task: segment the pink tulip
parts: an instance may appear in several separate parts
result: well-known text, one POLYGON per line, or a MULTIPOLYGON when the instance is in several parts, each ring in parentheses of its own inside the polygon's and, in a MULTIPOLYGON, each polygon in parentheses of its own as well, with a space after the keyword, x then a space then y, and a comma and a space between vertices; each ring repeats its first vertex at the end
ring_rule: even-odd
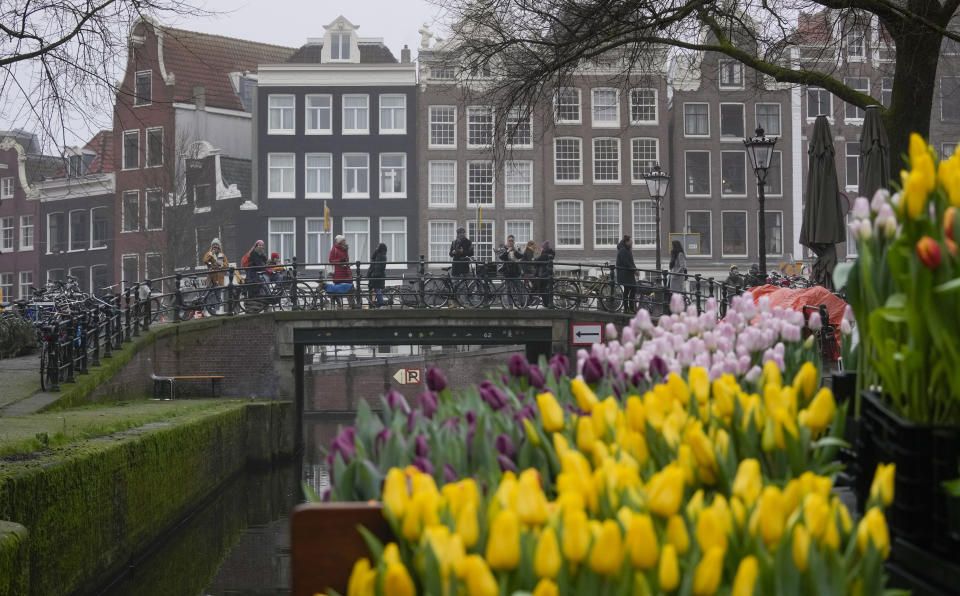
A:
POLYGON ((616 327, 613 323, 607 323, 605 330, 605 338, 610 339, 617 339, 618 335, 616 327))

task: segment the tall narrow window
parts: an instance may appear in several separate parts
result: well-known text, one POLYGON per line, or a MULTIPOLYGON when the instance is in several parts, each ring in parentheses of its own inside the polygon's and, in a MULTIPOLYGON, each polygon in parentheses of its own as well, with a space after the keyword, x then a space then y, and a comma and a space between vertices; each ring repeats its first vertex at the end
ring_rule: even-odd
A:
POLYGON ((480 205, 487 206, 494 206, 494 168, 493 161, 469 161, 467 164, 467 205, 472 206, 480 205))
POLYGON ((756 113, 756 126, 762 128, 767 136, 781 136, 780 111, 780 104, 774 103, 759 103, 755 105, 756 113))
POLYGON ((145 201, 146 211, 146 228, 149 230, 159 230, 163 228, 163 213, 164 203, 162 190, 158 189, 151 189, 146 191, 146 197, 145 201))
POLYGON ((633 200, 633 234, 634 248, 651 248, 655 246, 657 232, 656 225, 656 204, 654 200, 633 200))
POLYGON ((370 255, 369 245, 370 243, 369 218, 363 217, 343 217, 343 233, 350 248, 350 255, 353 260, 365 261, 369 261, 370 255))
POLYGON ((133 130, 123 132, 122 157, 123 169, 135 169, 139 167, 139 130, 133 130))
POLYGON ((406 95, 392 94, 390 95, 380 95, 380 134, 404 134, 406 131, 406 95))
POLYGON ((368 134, 369 130, 369 96, 365 95, 343 95, 343 134, 368 134))
POLYGON ((135 89, 134 106, 150 105, 152 101, 152 71, 140 71, 135 74, 135 89))
POLYGON ((369 198, 369 154, 343 154, 343 196, 346 198, 369 198))
POLYGON ((533 233, 533 220, 507 220, 505 223, 505 232, 506 236, 515 236, 516 246, 522 248, 530 240, 534 238, 533 233))
POLYGON ((323 218, 306 218, 306 236, 307 262, 313 264, 327 262, 333 243, 333 232, 324 230, 324 222, 323 218))
POLYGON ((442 220, 434 220, 428 222, 428 231, 429 259, 431 263, 442 263, 450 260, 449 253, 449 248, 456 235, 455 231, 456 225, 456 221, 442 220))
POLYGON ((505 207, 532 207, 533 203, 533 161, 506 161, 504 166, 505 182, 505 207))
POLYGON ((121 230, 125 232, 139 231, 139 191, 125 191, 122 195, 122 226, 121 230))
POLYGON ((620 183, 620 146, 619 139, 613 138, 593 138, 593 178, 595 183, 620 183))
POLYGON ((492 144, 494 127, 493 112, 492 108, 487 106, 472 106, 467 108, 467 144, 468 148, 478 148, 487 147, 492 144))
POLYGON ((122 255, 122 270, 121 268, 123 286, 127 287, 139 281, 139 255, 134 254, 122 255))
POLYGON ((683 105, 684 113, 684 136, 709 136, 709 104, 703 103, 686 103, 683 105))
POLYGON ((765 196, 768 198, 781 196, 783 194, 782 187, 782 170, 781 166, 782 160, 782 151, 774 151, 770 162, 770 166, 768 170, 764 185, 765 196))
POLYGON ((20 250, 34 250, 34 215, 20 215, 20 250))
POLYGON ((889 108, 892 100, 893 84, 893 77, 885 77, 880 79, 881 89, 881 96, 880 94, 881 103, 884 107, 889 108))
POLYGON ((509 110, 506 124, 507 142, 508 146, 515 148, 532 148, 532 115, 528 109, 518 107, 514 107, 509 110))
POLYGON ((69 237, 70 251, 86 250, 89 246, 89 239, 88 235, 89 231, 88 210, 74 210, 69 213, 69 237))
POLYGON ((11 272, 0 273, 0 301, 5 302, 9 302, 15 299, 14 290, 14 274, 11 272))
POLYGON ((555 138, 554 157, 555 182, 560 183, 578 183, 582 181, 581 158, 581 140, 578 138, 555 138))
POLYGON ((456 106, 430 106, 429 111, 430 120, 429 123, 429 148, 456 148, 456 106))
POLYGON ((0 199, 8 199, 13 198, 14 194, 14 178, 11 176, 7 177, 0 178, 0 199))
POLYGON ((617 89, 592 89, 592 123, 594 127, 615 127, 619 126, 619 94, 617 89))
POLYGON ((652 170, 654 165, 658 163, 659 159, 658 154, 658 146, 659 140, 655 138, 633 138, 631 142, 631 181, 636 184, 642 184, 646 182, 644 176, 652 170))
POLYGON ((846 177, 846 186, 851 188, 858 187, 859 183, 860 161, 860 142, 847 142, 845 145, 846 177))
POLYGON ((721 140, 732 140, 734 139, 742 141, 744 137, 744 104, 720 104, 720 114, 721 136, 721 140))
POLYGON ((272 94, 268 96, 268 134, 293 134, 295 126, 294 122, 295 116, 295 95, 284 95, 272 94))
POLYGON ((157 128, 148 128, 146 131, 146 157, 147 167, 158 167, 163 165, 164 158, 163 153, 163 127, 157 128))
POLYGON ((305 156, 305 198, 328 198, 332 197, 332 155, 328 153, 307 153, 305 156))
POLYGON ((778 256, 783 254, 783 213, 779 211, 766 211, 764 215, 766 251, 768 255, 778 256))
POLYGON ((15 226, 15 220, 13 216, 8 216, 0 218, 0 247, 4 251, 12 251, 14 248, 15 226))
POLYGON ((580 90, 576 88, 563 88, 557 90, 555 98, 555 118, 557 124, 579 124, 581 121, 581 109, 580 90))
POLYGON ((292 218, 272 218, 268 220, 269 232, 268 240, 270 253, 275 252, 279 253, 282 262, 292 259, 295 254, 295 220, 292 218))
POLYGON ((91 210, 91 248, 102 248, 106 247, 110 236, 110 220, 109 216, 110 210, 108 207, 99 207, 91 210))
POLYGON ((108 293, 113 290, 108 287, 110 280, 106 264, 97 264, 90 267, 90 288, 92 293, 96 295, 103 295, 108 293))
POLYGON ((685 172, 686 186, 685 191, 687 196, 709 196, 711 192, 710 175, 710 151, 688 151, 684 153, 685 159, 685 172))
POLYGON ((611 248, 616 246, 620 239, 621 233, 621 207, 619 201, 609 200, 602 200, 594 202, 594 244, 595 248, 611 248))
POLYGON ((699 249, 698 256, 712 256, 712 213, 709 211, 686 211, 686 232, 692 234, 696 234, 699 239, 699 249))
POLYGON ((295 155, 292 153, 268 153, 268 198, 294 198, 295 194, 295 155))
POLYGON ((583 248, 583 229, 582 202, 577 200, 561 200, 556 202, 555 207, 556 244, 558 248, 583 248))
POLYGON ((407 219, 404 217, 382 217, 380 220, 380 242, 386 244, 387 248, 387 260, 393 262, 402 262, 407 260, 407 231, 406 227, 407 219))
POLYGON ((428 166, 429 185, 428 194, 429 207, 456 207, 456 161, 429 161, 428 166))
POLYGON ((330 60, 346 61, 350 60, 351 52, 351 34, 348 32, 333 32, 330 34, 331 38, 330 60))
POLYGON ((865 57, 864 30, 859 27, 857 27, 847 32, 847 56, 849 61, 862 61, 865 57))
POLYGON ((723 151, 721 154, 721 192, 722 196, 732 196, 739 197, 746 196, 746 153, 742 151, 723 151))
POLYGON ((722 227, 722 256, 729 257, 742 257, 747 256, 747 246, 746 211, 725 211, 721 213, 722 227))
POLYGON ((658 122, 657 107, 657 89, 638 88, 630 90, 630 114, 631 124, 651 124, 658 122))
POLYGON ((406 153, 382 153, 380 156, 380 198, 406 198, 406 153))
MULTIPOLYGON (((869 78, 865 77, 848 77, 844 79, 845 84, 855 90, 865 94, 869 94, 869 78)), ((849 103, 845 103, 845 121, 856 121, 853 123, 858 123, 865 117, 865 110, 849 103)))
POLYGON ((472 219, 467 221, 467 234, 472 240, 474 251, 474 258, 479 261, 484 262, 493 260, 494 254, 494 222, 487 220, 481 221, 478 230, 476 220, 472 219))
POLYGON ((743 64, 735 60, 719 60, 719 89, 738 89, 743 88, 744 84, 743 75, 743 64))
POLYGON ((31 298, 31 288, 33 284, 33 271, 19 271, 19 299, 24 300, 31 298))
POLYGON ((821 115, 832 117, 832 95, 824 89, 815 87, 808 87, 807 92, 807 118, 813 119, 821 115))
POLYGON ((148 253, 145 255, 146 279, 153 280, 163 277, 163 270, 162 255, 159 253, 148 253))
POLYGON ((332 131, 332 96, 328 94, 309 94, 305 96, 305 134, 330 134, 332 131))

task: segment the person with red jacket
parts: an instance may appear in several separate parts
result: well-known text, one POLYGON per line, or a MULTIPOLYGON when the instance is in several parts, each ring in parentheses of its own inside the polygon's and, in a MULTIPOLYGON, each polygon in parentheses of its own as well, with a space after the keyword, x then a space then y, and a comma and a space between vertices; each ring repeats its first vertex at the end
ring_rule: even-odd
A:
MULTIPOLYGON (((334 265, 333 280, 334 283, 352 283, 352 274, 349 263, 349 247, 343 235, 337 235, 329 255, 329 262, 334 265)), ((354 309, 354 297, 353 292, 348 292, 349 307, 354 309)))

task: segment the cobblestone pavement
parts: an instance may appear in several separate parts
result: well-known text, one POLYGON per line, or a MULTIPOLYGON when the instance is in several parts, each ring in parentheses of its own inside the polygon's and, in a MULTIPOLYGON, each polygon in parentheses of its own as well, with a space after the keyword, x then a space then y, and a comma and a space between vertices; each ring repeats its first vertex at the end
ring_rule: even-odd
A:
POLYGON ((40 391, 39 358, 37 352, 30 355, 7 359, 0 359, 0 409, 4 407, 27 398, 40 391))

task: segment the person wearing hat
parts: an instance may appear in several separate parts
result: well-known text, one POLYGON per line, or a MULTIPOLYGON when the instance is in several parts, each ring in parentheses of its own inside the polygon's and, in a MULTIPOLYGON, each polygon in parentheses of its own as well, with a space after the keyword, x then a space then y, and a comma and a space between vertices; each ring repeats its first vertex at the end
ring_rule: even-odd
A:
POLYGON ((465 228, 461 227, 457 229, 457 236, 452 242, 449 252, 449 256, 453 259, 452 272, 452 276, 465 276, 469 274, 469 260, 474 254, 471 240, 467 237, 465 228))
POLYGON ((266 274, 271 281, 278 281, 282 276, 284 269, 281 262, 279 253, 273 252, 270 256, 267 266, 266 274))
POLYGON ((241 264, 248 268, 245 273, 246 282, 260 284, 253 292, 258 295, 266 293, 266 288, 262 284, 268 280, 265 274, 265 267, 267 264, 267 255, 265 249, 265 245, 263 240, 257 240, 253 246, 247 253, 241 264))
MULTIPOLYGON (((333 283, 352 283, 352 274, 349 263, 349 247, 343 235, 336 235, 334 241, 334 243, 329 254, 329 263, 334 264, 333 283)), ((350 308, 355 308, 354 292, 350 292, 348 295, 349 304, 350 308)))
MULTIPOLYGON (((201 261, 208 267, 207 280, 208 287, 217 288, 224 285, 224 275, 223 271, 228 268, 229 262, 225 254, 222 250, 219 238, 214 238, 211 242, 210 248, 201 261)), ((220 302, 220 290, 213 290, 216 300, 220 302)))

